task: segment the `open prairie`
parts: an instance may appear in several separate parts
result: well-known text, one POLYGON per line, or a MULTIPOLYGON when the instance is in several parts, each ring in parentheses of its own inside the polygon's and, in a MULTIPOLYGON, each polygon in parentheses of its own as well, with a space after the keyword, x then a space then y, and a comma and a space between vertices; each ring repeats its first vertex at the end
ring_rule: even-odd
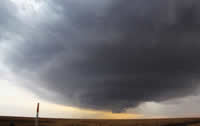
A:
MULTIPOLYGON (((40 118, 39 122, 39 126, 200 126, 200 118, 185 118, 167 119, 142 119, 124 120, 111 120, 85 119, 56 119, 44 118, 40 118)), ((15 123, 15 126, 34 126, 34 118, 16 117, 0 117, 0 126, 9 126, 11 121, 15 123)))

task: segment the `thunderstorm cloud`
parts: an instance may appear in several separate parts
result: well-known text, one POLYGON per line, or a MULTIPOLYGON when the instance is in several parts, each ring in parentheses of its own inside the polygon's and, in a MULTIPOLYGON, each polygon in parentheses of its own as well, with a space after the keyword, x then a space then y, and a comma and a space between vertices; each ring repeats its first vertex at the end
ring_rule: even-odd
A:
POLYGON ((134 0, 130 1, 118 0, 87 0, 83 1, 79 0, 46 0, 42 1, 36 0, 29 0, 32 2, 20 4, 11 0, 0 0, 0 41, 1 57, 9 69, 18 76, 31 81, 33 83, 24 83, 23 85, 39 95, 40 97, 59 104, 70 105, 85 108, 104 110, 110 110, 114 112, 121 112, 130 107, 136 107, 144 102, 151 101, 159 102, 174 98, 178 98, 195 94, 199 85, 200 73, 200 29, 199 25, 200 21, 200 3, 196 0, 169 0, 165 1, 157 0, 134 0))

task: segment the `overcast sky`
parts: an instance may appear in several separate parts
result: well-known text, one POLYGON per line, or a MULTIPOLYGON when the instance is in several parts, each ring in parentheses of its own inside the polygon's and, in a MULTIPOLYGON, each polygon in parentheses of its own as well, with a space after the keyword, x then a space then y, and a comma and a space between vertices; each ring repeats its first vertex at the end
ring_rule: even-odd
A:
POLYGON ((200 4, 197 0, 169 0, 165 1, 157 0, 134 0, 130 1, 118 0, 42 0, 0 0, 0 97, 1 101, 0 106, 0 115, 29 116, 34 116, 36 103, 40 101, 42 109, 41 116, 48 117, 77 118, 136 118, 200 116, 200 111, 198 107, 200 103, 199 93, 200 67, 200 47, 199 43, 200 37, 200 12, 199 8, 200 4))

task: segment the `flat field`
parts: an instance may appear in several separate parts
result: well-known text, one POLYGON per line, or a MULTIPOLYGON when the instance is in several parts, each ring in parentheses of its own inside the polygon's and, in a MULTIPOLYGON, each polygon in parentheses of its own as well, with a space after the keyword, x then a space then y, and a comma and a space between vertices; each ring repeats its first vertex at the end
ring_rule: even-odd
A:
MULTIPOLYGON (((39 122, 39 126, 200 126, 200 118, 183 118, 165 119, 146 119, 120 120, 110 120, 86 119, 56 119, 44 118, 40 118, 39 122)), ((10 122, 14 122, 15 126, 34 126, 34 122, 35 122, 34 118, 18 117, 0 117, 0 126, 10 126, 10 122)))

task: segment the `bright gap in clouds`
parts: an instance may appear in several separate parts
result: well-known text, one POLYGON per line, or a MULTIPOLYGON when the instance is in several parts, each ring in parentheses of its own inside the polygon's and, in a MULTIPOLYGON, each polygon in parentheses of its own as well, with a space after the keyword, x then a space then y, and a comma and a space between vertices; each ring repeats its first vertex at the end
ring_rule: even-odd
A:
POLYGON ((19 12, 20 14, 25 16, 28 15, 40 12, 43 6, 44 2, 39 0, 9 0, 12 2, 16 5, 19 10, 19 12))

